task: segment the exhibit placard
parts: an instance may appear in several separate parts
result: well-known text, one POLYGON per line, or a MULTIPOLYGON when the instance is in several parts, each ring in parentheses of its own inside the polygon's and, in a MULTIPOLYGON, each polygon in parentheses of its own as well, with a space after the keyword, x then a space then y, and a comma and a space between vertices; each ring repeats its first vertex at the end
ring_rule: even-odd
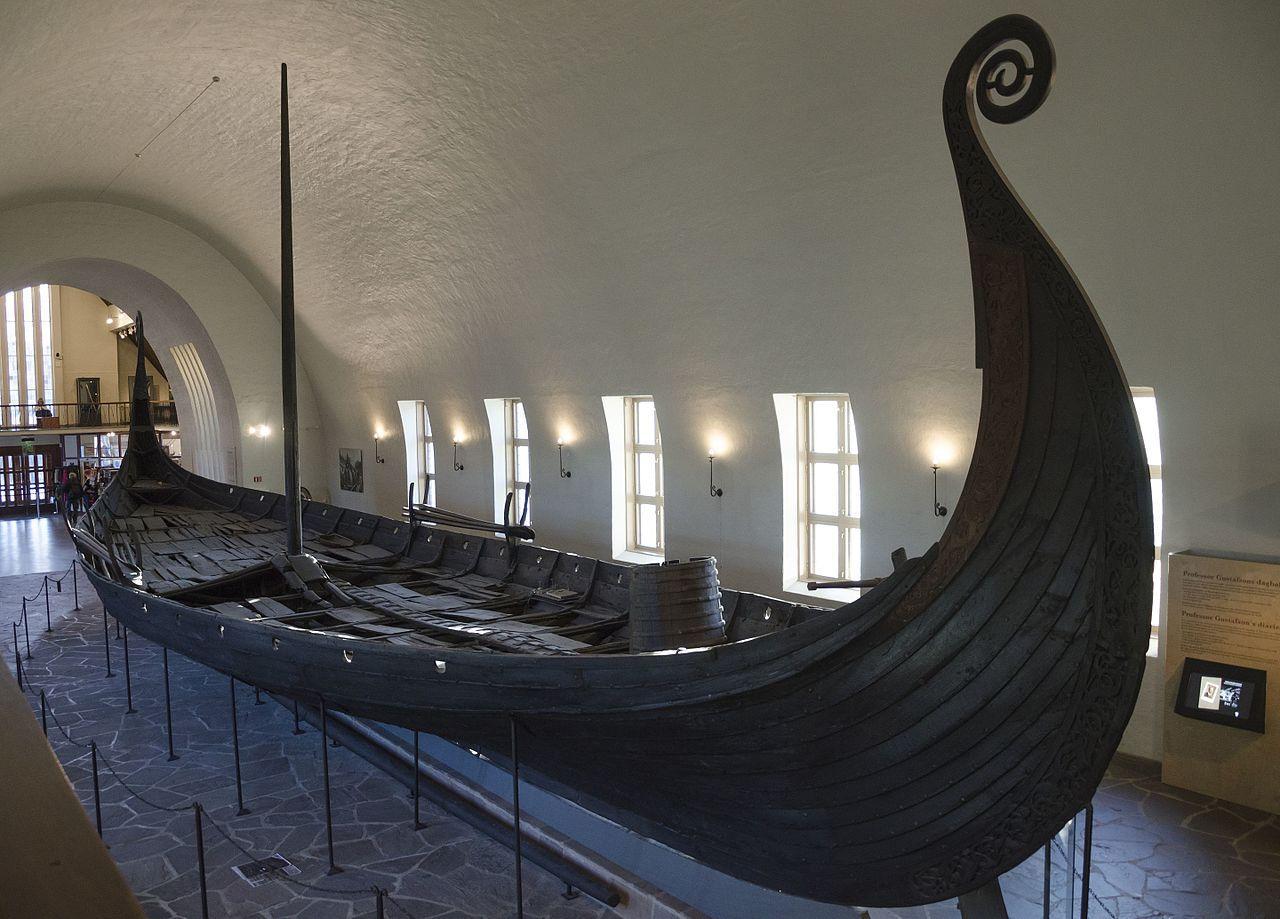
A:
POLYGON ((1170 554, 1168 613, 1163 638, 1165 645, 1165 704, 1162 778, 1165 783, 1280 814, 1280 783, 1275 780, 1276 763, 1280 761, 1280 724, 1267 724, 1263 712, 1275 717, 1280 676, 1280 564, 1182 552, 1170 554), (1250 721, 1249 730, 1233 730, 1235 720, 1250 721), (1254 704, 1251 685, 1263 694, 1254 704))

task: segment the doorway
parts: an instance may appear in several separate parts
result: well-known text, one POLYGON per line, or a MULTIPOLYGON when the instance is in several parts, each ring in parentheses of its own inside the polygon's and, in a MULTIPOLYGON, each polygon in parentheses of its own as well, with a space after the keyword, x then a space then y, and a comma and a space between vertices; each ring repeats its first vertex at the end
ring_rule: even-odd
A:
POLYGON ((49 505, 57 487, 57 471, 60 465, 61 451, 57 445, 25 445, 21 446, 0 446, 0 516, 25 516, 35 512, 37 502, 44 506, 49 505))
POLYGON ((78 406, 79 426, 95 426, 101 424, 100 378, 91 378, 81 377, 76 379, 76 399, 78 406))

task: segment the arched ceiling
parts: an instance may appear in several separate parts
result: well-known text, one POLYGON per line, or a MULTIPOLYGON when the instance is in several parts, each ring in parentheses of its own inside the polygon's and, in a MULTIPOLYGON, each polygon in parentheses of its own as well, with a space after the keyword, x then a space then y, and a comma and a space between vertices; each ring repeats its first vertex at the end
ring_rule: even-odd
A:
MULTIPOLYGON (((291 69, 299 309, 307 361, 367 378, 373 367, 408 367, 431 355, 499 355, 519 350, 519 326, 537 320, 570 337, 583 310, 605 302, 639 307, 704 299, 690 284, 702 273, 730 274, 760 270, 781 236, 800 241, 801 270, 823 269, 822 283, 846 281, 849 240, 831 221, 860 208, 859 179, 871 174, 900 184, 908 209, 949 193, 946 159, 935 116, 939 83, 951 53, 986 14, 913 11, 904 22, 897 4, 459 2, 102 2, 33 3, 5 1, 0 39, 0 208, 46 200, 96 200, 146 210, 190 228, 222 249, 274 304, 278 298, 277 64, 287 59, 291 69), (222 79, 138 158, 133 155, 217 74, 222 79), (888 152, 902 133, 920 153, 888 152)), ((861 219, 889 221, 876 204, 861 219)), ((623 309, 621 326, 638 322, 623 309)))
MULTIPOLYGON (((729 385, 743 355, 784 375, 809 353, 812 365, 897 383, 924 369, 961 373, 973 366, 964 239, 938 113, 941 81, 952 56, 969 34, 1008 5, 994 0, 930 4, 869 2, 578 2, 574 0, 165 0, 0 0, 0 209, 52 200, 100 201, 148 211, 194 231, 224 252, 272 304, 278 300, 277 65, 286 59, 291 69, 298 299, 304 362, 328 411, 357 392, 388 405, 413 381, 447 381, 486 369, 497 392, 573 381, 566 367, 582 368, 595 394, 601 378, 638 376, 616 343, 630 339, 650 356, 655 375, 677 371, 711 387, 729 385), (139 158, 133 156, 217 74, 222 78, 139 158), (689 371, 689 341, 729 356, 689 371)), ((1022 9, 1044 20, 1060 52, 1059 90, 1034 123, 996 131, 993 141, 1012 176, 1078 266, 1099 254, 1097 215, 1112 213, 1117 190, 1133 188, 1158 222, 1181 172, 1169 155, 1211 156, 1178 134, 1189 111, 1199 120, 1189 128, 1237 150, 1219 116, 1218 98, 1273 78, 1276 29, 1263 4, 1235 11, 1251 24, 1215 19, 1211 3, 1165 17, 1162 5, 1028 1, 1022 9), (1214 60, 1212 47, 1232 49, 1233 67, 1179 72, 1190 61, 1214 60), (1183 75, 1178 105, 1169 80, 1183 75)), ((776 385, 851 389, 853 382, 778 380, 776 385)), ((1111 229, 1123 239, 1146 220, 1121 218, 1111 229)), ((614 391, 650 389, 643 379, 624 379, 614 391)))

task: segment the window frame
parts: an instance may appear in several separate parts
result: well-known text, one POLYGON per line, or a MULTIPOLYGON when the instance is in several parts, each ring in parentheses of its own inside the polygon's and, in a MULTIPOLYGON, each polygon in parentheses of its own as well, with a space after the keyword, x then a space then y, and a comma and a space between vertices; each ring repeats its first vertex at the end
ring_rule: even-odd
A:
POLYGON ((40 399, 51 408, 59 402, 61 370, 53 356, 59 352, 58 339, 60 328, 60 299, 57 285, 38 283, 6 291, 0 298, 0 335, 4 336, 0 348, 0 396, 0 403, 10 405, 7 422, 8 427, 35 427, 38 423, 35 412, 40 399))
POLYGON ((434 440, 429 411, 424 402, 419 402, 420 418, 419 481, 424 493, 420 503, 433 507, 437 506, 437 476, 435 463, 434 440))
POLYGON ((796 395, 797 503, 797 542, 798 552, 797 567, 800 583, 858 580, 861 574, 861 485, 855 421, 849 396, 842 393, 801 393, 796 395), (812 469, 818 463, 838 465, 837 515, 824 514, 813 511, 812 469), (820 453, 812 448, 813 413, 814 403, 834 401, 837 405, 837 451, 820 453), (812 530, 813 526, 835 526, 838 532, 837 563, 837 575, 820 575, 813 571, 813 549, 812 530), (856 501, 851 501, 851 491, 858 496, 856 501))
POLYGON ((626 481, 625 487, 627 551, 648 557, 665 558, 665 514, 664 473, 660 425, 653 396, 629 396, 623 398, 624 414, 624 446, 626 481), (654 424, 654 445, 638 443, 637 434, 639 407, 646 404, 653 406, 654 424), (655 456, 655 494, 651 496, 638 494, 641 456, 655 456), (656 545, 650 546, 641 542, 640 509, 643 505, 655 507, 656 545))
MULTIPOLYGON (((532 452, 527 415, 522 398, 508 398, 503 400, 504 424, 504 445, 506 473, 505 480, 504 503, 506 494, 514 492, 512 512, 512 523, 519 521, 531 483, 532 473, 531 468, 532 452), (517 451, 522 448, 527 451, 527 460, 526 479, 522 480, 517 477, 518 466, 517 451), (518 437, 517 417, 524 421, 524 437, 518 437)), ((524 521, 526 525, 531 523, 531 511, 529 517, 524 521)))
POLYGON ((429 411, 424 400, 397 400, 404 436, 406 467, 405 487, 407 492, 409 484, 414 485, 414 503, 434 507, 438 498, 433 435, 429 411))

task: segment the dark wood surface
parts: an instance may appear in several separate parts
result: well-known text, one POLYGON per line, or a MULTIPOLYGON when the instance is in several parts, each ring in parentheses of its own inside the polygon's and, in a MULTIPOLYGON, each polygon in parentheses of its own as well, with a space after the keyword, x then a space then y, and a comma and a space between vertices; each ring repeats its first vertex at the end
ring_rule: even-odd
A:
MULTIPOLYGON (((1012 15, 990 23, 964 46, 946 78, 942 110, 969 236, 974 285, 977 353, 984 379, 981 421, 969 477, 940 544, 857 601, 826 615, 807 617, 777 600, 779 616, 763 616, 764 599, 742 595, 725 607, 732 637, 760 636, 683 654, 538 656, 410 648, 275 628, 138 591, 97 554, 93 580, 108 609, 129 628, 249 683, 392 724, 437 733, 503 761, 513 714, 521 725, 522 774, 719 870, 770 888, 831 902, 894 906, 934 901, 980 888, 1033 853, 1091 797, 1133 710, 1143 669, 1151 598, 1152 524, 1147 466, 1126 381, 1088 298, 994 163, 976 126, 977 113, 1003 123, 1027 117, 1043 101, 1053 70, 1052 48, 1035 22, 1012 15), (1016 39, 1026 51, 1002 53, 1016 39)), ((124 489, 129 480, 168 479, 191 505, 227 508, 264 520, 283 520, 279 496, 202 480, 167 464, 156 445, 132 437, 125 469, 87 527, 136 510, 140 499, 124 489)), ((466 543, 396 521, 312 503, 303 522, 430 564, 483 564, 487 542, 466 543)), ((608 572, 626 570, 601 561, 590 577, 605 591, 608 572)), ((539 565, 526 558, 520 577, 539 577, 539 565)), ((562 555, 535 548, 552 567, 562 555)))

